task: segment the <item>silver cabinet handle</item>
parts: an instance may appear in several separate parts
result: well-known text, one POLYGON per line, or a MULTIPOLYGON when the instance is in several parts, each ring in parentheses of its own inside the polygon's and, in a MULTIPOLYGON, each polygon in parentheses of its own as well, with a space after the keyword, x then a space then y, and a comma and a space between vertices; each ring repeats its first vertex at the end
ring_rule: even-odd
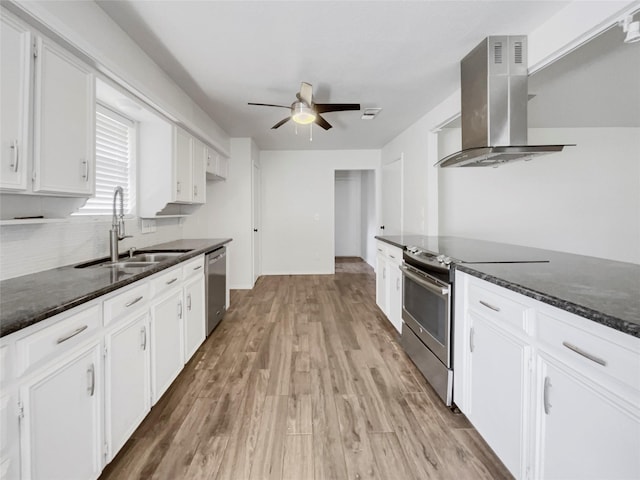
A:
POLYGON ((606 360, 600 358, 589 353, 570 343, 563 340, 562 345, 576 353, 600 365, 604 366, 608 365, 607 364, 606 360))
POLYGON ((494 311, 499 312, 501 311, 501 309, 481 300, 480 299, 479 303, 484 306, 494 311))
POLYGON ((60 344, 66 341, 79 334, 88 328, 88 326, 87 325, 83 325, 72 332, 57 339, 57 344, 60 344))
POLYGON ((93 396, 95 392, 95 368, 93 362, 87 369, 88 379, 88 383, 87 392, 89 396, 93 396))
POLYGON ((146 350, 147 344, 147 333, 146 326, 143 326, 141 329, 141 335, 142 339, 141 344, 141 348, 144 352, 146 350))
POLYGON ((19 155, 18 141, 17 139, 13 141, 13 146, 12 144, 10 148, 13 150, 13 163, 9 166, 11 166, 14 173, 18 171, 19 155))
POLYGON ((544 413, 547 415, 551 414, 550 413, 551 405, 549 401, 549 391, 552 385, 551 382, 550 377, 546 376, 544 380, 543 399, 544 413))
POLYGON ((178 318, 181 319, 182 319, 183 310, 182 307, 182 301, 179 301, 178 304, 178 318))
POLYGON ((469 344, 470 352, 473 353, 475 348, 474 339, 474 329, 472 328, 470 328, 469 335, 469 344))
POLYGON ((125 304, 125 307, 129 307, 137 303, 145 297, 141 296, 140 296, 135 299, 125 304))
POLYGON ((201 266, 203 265, 199 265, 195 267, 194 266, 193 270, 197 270, 203 267, 201 266))
POLYGON ((400 280, 399 276, 396 280, 396 290, 399 291, 400 289, 400 280))
POLYGON ((88 182, 89 178, 89 167, 88 162, 87 160, 83 160, 82 163, 84 165, 84 169, 85 171, 83 177, 85 180, 85 182, 88 182))
POLYGON ((171 280, 166 282, 166 285, 168 285, 172 284, 177 281, 178 278, 176 278, 178 277, 174 278, 171 280))
POLYGON ((187 310, 190 311, 191 311, 191 296, 190 292, 187 296, 187 310))
POLYGON ((194 187, 194 197, 197 197, 198 195, 198 189, 196 184, 194 187))
POLYGON ((181 192, 181 183, 179 180, 177 183, 177 193, 180 194, 181 192))
POLYGON ((383 279, 386 279, 386 267, 383 267, 383 279))
POLYGON ((397 258, 393 255, 389 254, 389 257, 393 259, 397 258))

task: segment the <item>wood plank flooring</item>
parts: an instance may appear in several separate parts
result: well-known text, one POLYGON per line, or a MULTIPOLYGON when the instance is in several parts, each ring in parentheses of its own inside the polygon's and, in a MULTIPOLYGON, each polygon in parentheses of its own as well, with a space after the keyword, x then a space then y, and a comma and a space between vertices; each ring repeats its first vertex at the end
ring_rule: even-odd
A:
POLYGON ((335 275, 281 276, 261 277, 252 291, 232 291, 231 307, 215 332, 209 337, 102 475, 101 479, 172 479, 242 480, 265 479, 325 480, 360 479, 399 480, 450 479, 496 479, 512 477, 463 415, 451 413, 442 403, 399 346, 397 334, 375 304, 375 278, 372 269, 359 258, 337 258, 335 275))

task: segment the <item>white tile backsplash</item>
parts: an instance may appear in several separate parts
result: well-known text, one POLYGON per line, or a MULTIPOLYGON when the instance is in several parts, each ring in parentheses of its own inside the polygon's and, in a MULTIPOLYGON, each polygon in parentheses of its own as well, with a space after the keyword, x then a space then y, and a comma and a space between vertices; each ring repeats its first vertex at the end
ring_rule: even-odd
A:
MULTIPOLYGON (((66 265, 74 264, 109 255, 108 234, 111 227, 111 218, 85 217, 72 217, 58 223, 52 223, 17 225, 5 225, 0 228, 0 280, 16 277, 66 265)), ((182 238, 182 224, 179 218, 156 220, 156 232, 142 234, 139 218, 126 219, 126 234, 134 236, 119 242, 120 251, 124 252, 133 247, 140 249, 152 245, 182 238)))

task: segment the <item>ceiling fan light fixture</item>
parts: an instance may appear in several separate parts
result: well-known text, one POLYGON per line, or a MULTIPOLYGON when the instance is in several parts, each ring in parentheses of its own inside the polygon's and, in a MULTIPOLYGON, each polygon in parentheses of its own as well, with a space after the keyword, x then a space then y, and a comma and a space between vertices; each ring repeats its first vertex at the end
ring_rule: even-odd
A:
POLYGON ((292 109, 292 120, 299 124, 306 125, 312 123, 316 120, 316 114, 313 109, 301 102, 296 102, 292 109))
POLYGON ((633 14, 627 16, 622 20, 619 23, 623 30, 626 35, 623 43, 635 43, 640 41, 640 21, 633 21, 633 14))

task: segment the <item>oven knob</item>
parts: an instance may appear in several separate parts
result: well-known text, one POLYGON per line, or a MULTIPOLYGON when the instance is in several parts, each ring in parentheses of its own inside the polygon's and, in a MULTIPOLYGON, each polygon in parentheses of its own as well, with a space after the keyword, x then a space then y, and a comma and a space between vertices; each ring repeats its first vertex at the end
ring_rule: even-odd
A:
POLYGON ((436 258, 436 260, 440 263, 445 263, 445 258, 447 258, 443 255, 438 255, 436 258))
POLYGON ((443 259, 442 263, 444 263, 446 265, 450 265, 452 261, 453 260, 449 257, 446 257, 446 255, 443 259))

